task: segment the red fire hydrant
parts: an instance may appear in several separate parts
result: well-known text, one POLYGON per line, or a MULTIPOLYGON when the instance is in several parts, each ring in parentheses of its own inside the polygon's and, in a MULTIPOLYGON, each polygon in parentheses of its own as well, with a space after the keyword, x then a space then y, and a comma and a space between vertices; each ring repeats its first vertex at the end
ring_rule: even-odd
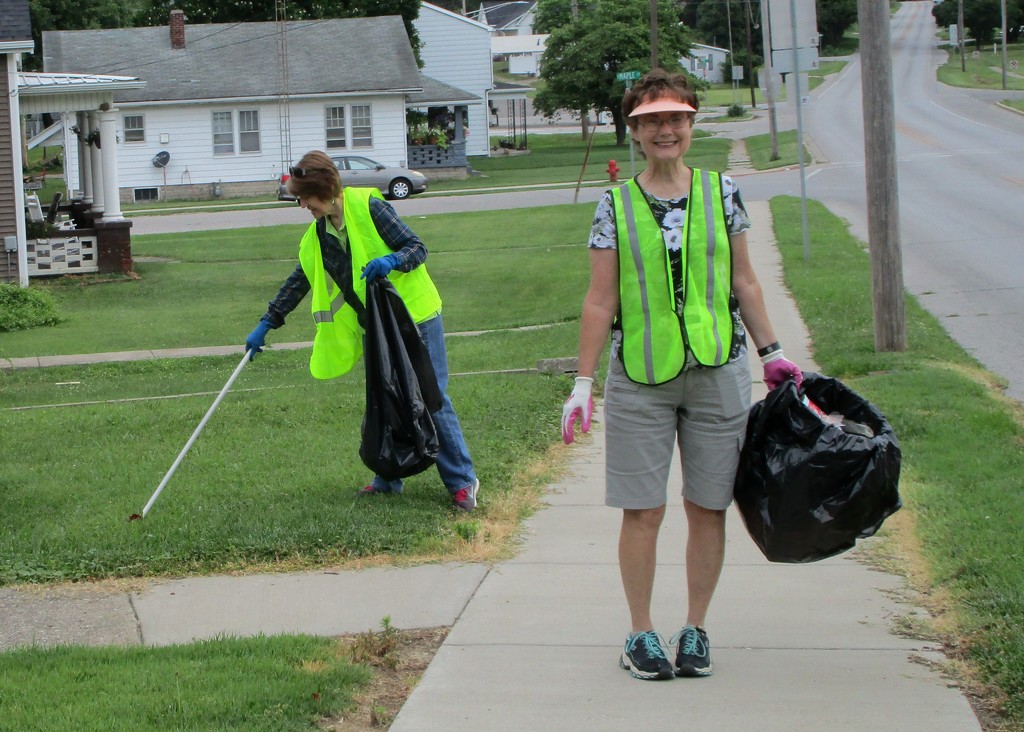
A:
POLYGON ((620 169, 614 159, 610 159, 607 170, 609 177, 610 182, 617 182, 620 169))

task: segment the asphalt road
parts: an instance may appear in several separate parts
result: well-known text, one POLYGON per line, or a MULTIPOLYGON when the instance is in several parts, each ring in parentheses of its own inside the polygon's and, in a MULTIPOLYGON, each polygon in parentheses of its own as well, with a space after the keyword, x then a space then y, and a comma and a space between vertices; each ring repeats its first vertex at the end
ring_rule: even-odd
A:
MULTIPOLYGON (((937 83, 934 71, 946 54, 938 48, 930 3, 903 3, 891 24, 899 203, 905 287, 946 326, 947 331, 985 366, 1008 380, 1007 394, 1024 401, 1024 339, 1019 321, 1024 314, 1024 247, 1020 247, 1024 192, 1024 117, 996 106, 998 99, 1024 98, 1024 93, 957 89, 937 83)), ((882 214, 866 211, 860 60, 856 57, 833 82, 815 92, 805 110, 805 129, 828 161, 808 173, 808 194, 851 223, 853 233, 867 242, 867 216, 882 214)), ((998 66, 1000 57, 984 50, 998 66)))

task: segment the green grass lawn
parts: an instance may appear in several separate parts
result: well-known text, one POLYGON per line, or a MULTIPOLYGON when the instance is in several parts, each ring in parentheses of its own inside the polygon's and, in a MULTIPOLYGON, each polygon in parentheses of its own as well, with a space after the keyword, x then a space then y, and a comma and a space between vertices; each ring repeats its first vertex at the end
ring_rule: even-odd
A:
MULTIPOLYGON (((410 480, 402 501, 356 502, 351 493, 367 477, 355 454, 363 396, 359 370, 334 382, 316 383, 306 375, 306 352, 267 352, 248 366, 145 522, 126 521, 146 500, 238 359, 204 358, 29 370, 0 374, 0 437, 5 460, 0 465, 0 581, 7 584, 102 577, 300 568, 374 555, 404 561, 487 556, 533 508, 537 491, 558 470, 558 417, 570 379, 521 373, 480 373, 528 368, 538 359, 575 353, 577 312, 587 278, 584 243, 592 205, 555 207, 538 227, 529 225, 538 212, 492 212, 459 228, 459 217, 427 217, 413 222, 438 254, 432 267, 457 329, 488 324, 499 330, 480 336, 449 337, 452 389, 485 489, 477 515, 456 516, 431 473, 410 480), (484 253, 502 257, 504 278, 530 288, 527 297, 513 298, 497 276, 476 277, 484 253), (324 470, 297 469, 297 455, 330 454, 324 470), (543 330, 509 331, 500 328, 530 322, 556 324, 543 330)), ((1003 693, 1007 729, 1024 724, 1024 563, 1020 559, 1024 521, 1024 417, 997 394, 993 381, 911 297, 907 301, 908 351, 881 355, 873 350, 869 257, 843 223, 810 202, 811 258, 804 261, 798 199, 780 198, 771 203, 787 281, 811 333, 816 362, 881 408, 893 424, 903 449, 903 510, 890 519, 873 554, 906 572, 941 624, 916 630, 954 646, 980 680, 1003 693), (927 570, 910 574, 908 557, 921 557, 927 570)), ((154 673, 181 676, 180 684, 153 690, 138 715, 190 701, 197 720, 220 719, 227 696, 247 705, 255 693, 242 680, 225 682, 226 693, 202 695, 181 668, 192 657, 268 656, 301 665, 285 639, 238 649, 227 639, 171 652, 156 649, 41 649, 0 654, 0 702, 17 698, 26 718, 83 729, 115 728, 138 712, 100 703, 113 687, 104 676, 149 678, 154 673), (56 678, 65 679, 63 703, 48 710, 34 690, 56 678)), ((258 255, 227 239, 222 253, 211 243, 153 237, 139 244, 152 254, 179 254, 179 262, 159 264, 168 287, 193 278, 199 266, 232 268, 238 279, 254 282, 258 255)), ((310 714, 310 685, 298 684, 253 714, 289 720, 276 728, 302 728, 310 714)), ((137 304, 123 282, 74 288, 61 296, 67 312, 92 304, 90 289, 105 289, 129 311, 137 304)), ((43 329, 34 332, 41 353, 75 337, 94 343, 109 338, 43 329)), ((271 295, 261 283, 215 302, 218 309, 234 296, 253 303, 252 319, 271 295)), ((272 664, 243 675, 258 688, 281 674, 272 664)), ((219 317, 194 322, 193 338, 204 343, 219 317)), ((238 323, 222 330, 240 341, 253 321, 233 314, 238 323)), ((299 656, 316 657, 325 647, 301 638, 299 656)), ((79 320, 78 330, 109 330, 96 318, 79 320)), ((173 303, 152 331, 174 320, 173 303)), ((142 341, 159 340, 150 330, 136 333, 142 341)), ((310 333, 296 325, 291 337, 310 333)))
POLYGON ((939 322, 908 295, 906 299, 907 350, 901 354, 874 352, 870 262, 863 243, 850 236, 844 223, 825 212, 820 204, 810 201, 811 257, 803 258, 799 199, 781 198, 771 201, 776 233, 784 260, 785 278, 812 336, 815 358, 825 373, 835 376, 880 407, 892 423, 903 450, 901 492, 906 507, 895 517, 900 546, 919 548, 927 567, 925 576, 910 576, 938 621, 930 631, 969 660, 979 682, 990 685, 987 698, 997 706, 1002 702, 1007 729, 1024 729, 1024 493, 1020 477, 1024 474, 1024 412, 1001 396, 995 379, 948 336, 939 322))
MULTIPOLYGON (((753 167, 758 170, 764 170, 798 164, 797 133, 793 130, 777 133, 777 143, 779 156, 775 161, 771 160, 771 139, 769 134, 757 135, 745 138, 746 148, 753 167)), ((805 164, 813 163, 813 158, 805 146, 804 151, 804 160, 805 164)))
POLYGON ((108 732, 112 730, 218 730, 244 732, 280 732, 284 730, 314 730, 319 720, 337 715, 351 707, 354 693, 370 679, 369 668, 353 663, 350 655, 337 639, 303 636, 280 636, 220 640, 162 648, 28 648, 0 654, 0 730, 74 730, 78 732, 108 732))
MULTIPOLYGON (((1002 48, 998 45, 994 54, 991 45, 977 50, 969 45, 965 49, 965 57, 962 64, 958 51, 954 49, 947 49, 947 61, 938 67, 937 75, 940 82, 953 86, 971 88, 1002 89, 1002 48)), ((1017 71, 1007 68, 1006 88, 1010 90, 1024 90, 1024 74, 1021 70, 1021 64, 1024 64, 1024 43, 1007 45, 1007 63, 1016 59, 1018 66, 1017 71)))
MULTIPOLYGON (((620 177, 629 174, 630 144, 616 145, 614 132, 598 128, 587 156, 588 142, 579 133, 559 134, 528 134, 528 155, 496 155, 485 158, 472 158, 471 165, 479 174, 464 180, 437 181, 430 186, 430 191, 445 191, 484 188, 498 186, 514 186, 576 183, 583 173, 583 180, 599 186, 608 184, 607 165, 613 158, 623 172, 620 177)), ((702 130, 698 124, 688 161, 693 166, 725 171, 731 142, 727 139, 713 137, 713 131, 702 130)), ((634 158, 637 172, 642 171, 643 164, 638 148, 634 148, 634 158)))
MULTIPOLYGON (((586 205, 421 217, 408 221, 431 248, 430 269, 444 299, 453 395, 485 488, 477 515, 457 516, 432 471, 409 480, 403 500, 360 504, 351 495, 368 477, 356 454, 364 395, 361 367, 335 382, 316 382, 307 375, 307 351, 268 351, 247 367, 144 523, 125 520, 143 506, 239 359, 231 356, 0 372, 0 584, 316 567, 371 556, 413 561, 502 557, 519 521, 534 509, 538 492, 559 469, 558 418, 569 379, 525 373, 538 359, 575 355, 579 306, 587 280, 585 242, 594 206, 586 205), (296 470, 296 457, 311 452, 334 457, 324 470, 296 470)), ((956 648, 996 704, 1002 698, 1007 729, 1024 729, 1024 562, 1020 562, 1024 517, 1019 476, 1024 474, 1024 416, 999 398, 993 380, 910 298, 907 305, 909 348, 902 354, 876 354, 872 346, 870 266, 863 248, 840 221, 812 202, 809 212, 812 257, 803 261, 798 200, 776 199, 772 206, 788 284, 812 333, 816 362, 878 405, 894 425, 903 449, 903 510, 889 520, 877 553, 891 555, 890 566, 906 567, 908 554, 922 557, 926 572, 908 575, 942 625, 922 630, 956 648)), ((366 674, 346 663, 320 665, 332 642, 301 638, 210 641, 177 649, 30 649, 0 655, 0 706, 13 728, 141 729, 159 712, 184 728, 232 728, 226 718, 242 720, 238 729, 303 729, 344 707, 366 674), (196 664, 241 671, 217 677, 225 693, 203 694, 192 677, 196 664), (174 677, 176 684, 133 692, 154 675, 174 677), (110 702, 114 693, 139 700, 128 707, 110 702), (305 677, 280 670, 311 667, 305 677)), ((301 225, 133 238, 138 264, 139 279, 66 278, 37 284, 52 293, 67 320, 59 326, 0 335, 0 357, 238 343, 238 348, 293 264, 301 225)), ((489 184, 575 181, 586 149, 579 135, 532 135, 530 155, 487 159, 489 184)), ((727 164, 728 140, 697 139, 688 163, 720 170, 727 164)), ((625 169, 629 152, 600 131, 587 168, 601 174, 611 157, 625 169)), ((269 342, 308 341, 312 331, 300 308, 269 342)), ((755 165, 766 166, 767 135, 746 140, 755 165)), ((781 164, 795 164, 795 133, 780 136, 781 164)))
MULTIPOLYGON (((216 416, 217 428, 208 427, 143 529, 124 520, 144 503, 239 358, 199 358, 17 371, 0 375, 0 431, 5 459, 0 468, 0 583, 222 570, 251 563, 320 563, 381 554, 455 556, 488 539, 486 520, 453 521, 447 497, 432 471, 408 481, 407 501, 357 504, 354 494, 370 477, 356 457, 364 399, 362 368, 332 382, 316 382, 308 376, 306 351, 269 351, 244 370, 216 416), (296 455, 336 455, 326 471, 295 471, 296 455), (14 434, 61 435, 60 439, 7 445, 14 434), (54 482, 53 465, 62 465, 66 477, 54 482)), ((525 480, 518 473, 543 458, 556 427, 567 379, 517 373, 542 359, 574 355, 580 299, 588 278, 585 240, 594 206, 585 205, 437 216, 410 221, 432 251, 428 265, 445 301, 446 331, 495 331, 448 340, 453 378, 450 390, 466 429, 481 478, 497 521, 509 505, 518 511, 525 480), (551 326, 522 332, 520 326, 551 326)), ((58 326, 0 334, 0 353, 10 356, 237 344, 240 358, 245 337, 294 265, 301 226, 136 238, 135 255, 167 258, 139 265, 139 279, 81 285, 67 277, 41 286, 53 294, 67 320, 58 326)), ((314 331, 301 308, 268 342, 309 341, 314 331)))

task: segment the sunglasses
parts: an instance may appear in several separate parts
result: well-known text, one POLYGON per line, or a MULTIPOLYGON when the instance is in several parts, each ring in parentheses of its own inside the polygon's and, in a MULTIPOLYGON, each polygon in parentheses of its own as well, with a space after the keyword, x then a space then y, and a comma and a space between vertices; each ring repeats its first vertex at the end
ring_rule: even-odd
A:
POLYGON ((328 172, 324 169, 295 167, 289 167, 289 174, 293 177, 301 179, 315 174, 328 172))

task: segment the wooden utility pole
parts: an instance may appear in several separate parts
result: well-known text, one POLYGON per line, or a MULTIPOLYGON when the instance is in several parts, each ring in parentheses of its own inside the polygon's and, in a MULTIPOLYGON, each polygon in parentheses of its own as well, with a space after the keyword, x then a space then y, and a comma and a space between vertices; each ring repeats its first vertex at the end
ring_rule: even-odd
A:
POLYGON ((732 34, 731 12, 730 8, 731 4, 731 0, 726 0, 726 10, 728 34, 729 52, 730 80, 733 91, 733 104, 737 106, 738 102, 737 96, 738 92, 737 81, 732 73, 732 71, 736 66, 732 34))
POLYGON ((746 0, 746 13, 747 21, 745 25, 746 29, 746 40, 748 59, 749 84, 751 99, 751 107, 756 109, 756 87, 755 70, 753 58, 751 26, 753 22, 752 14, 750 6, 750 0, 746 0))
POLYGON ((895 140, 894 101, 892 77, 889 0, 858 0, 858 24, 860 31, 860 43, 866 175, 866 193, 869 248, 871 259, 875 350, 884 352, 906 350, 906 337, 895 140))
POLYGON ((958 19, 957 24, 958 40, 958 44, 961 61, 961 71, 965 73, 964 34, 964 15, 963 0, 958 0, 958 19))
POLYGON ((1002 42, 1001 46, 1002 50, 1002 89, 1007 90, 1007 33, 1008 29, 1007 20, 1007 13, 1006 0, 1001 0, 1001 38, 1002 42))
POLYGON ((768 4, 767 0, 761 0, 761 22, 764 56, 765 88, 769 114, 770 152, 770 161, 778 160, 780 156, 779 152, 776 110, 773 83, 773 71, 771 61, 771 43, 768 4))
MULTIPOLYGON (((589 120, 589 111, 586 107, 580 110, 581 118, 581 131, 582 139, 586 140, 588 138, 589 120)), ((578 4, 577 0, 571 0, 571 13, 574 21, 578 19, 578 4)))
POLYGON ((657 0, 650 0, 650 14, 651 36, 651 69, 659 68, 658 43, 658 19, 657 0))

